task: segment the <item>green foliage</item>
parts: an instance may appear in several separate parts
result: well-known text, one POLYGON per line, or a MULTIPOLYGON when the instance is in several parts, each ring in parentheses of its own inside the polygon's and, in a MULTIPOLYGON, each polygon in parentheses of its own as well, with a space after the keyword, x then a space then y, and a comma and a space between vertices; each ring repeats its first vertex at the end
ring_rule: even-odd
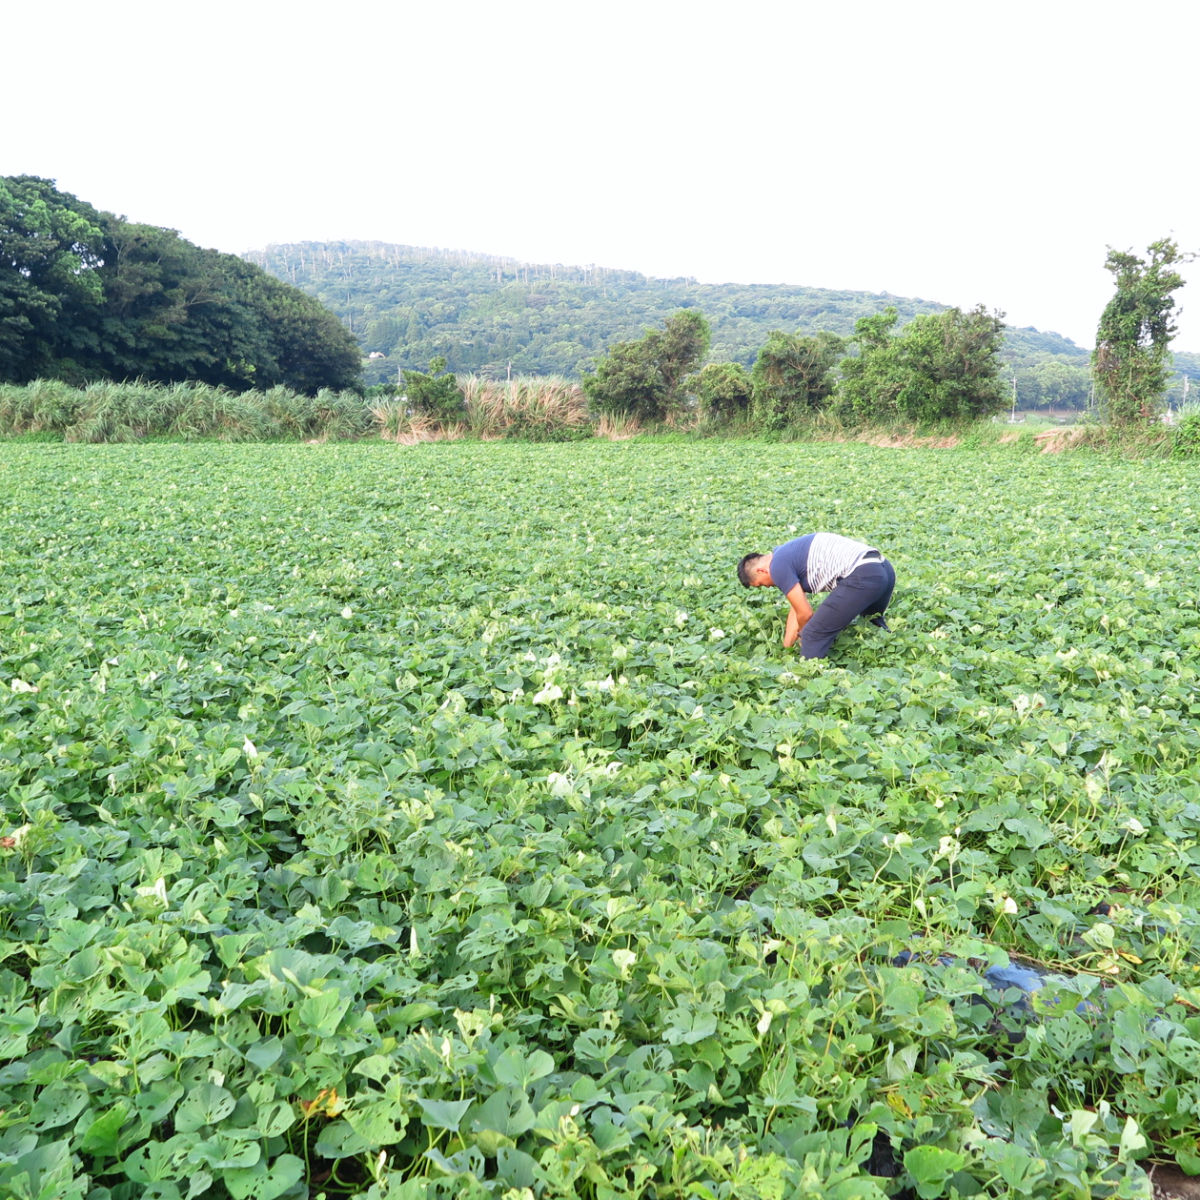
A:
POLYGON ((1050 410, 1079 412, 1087 409, 1091 398, 1092 376, 1088 365, 1057 357, 1044 359, 1031 366, 1016 367, 1010 371, 1006 362, 1005 373, 1010 382, 1015 376, 1017 397, 1016 407, 1021 410, 1050 410))
MULTIPOLYGON (((579 378, 617 343, 636 340, 648 328, 660 328, 672 314, 688 308, 703 312, 712 327, 711 358, 719 362, 738 362, 749 369, 771 329, 850 334, 856 319, 892 303, 905 319, 941 307, 929 302, 866 293, 777 285, 701 284, 687 278, 655 279, 629 270, 525 263, 506 258, 372 242, 277 244, 246 258, 319 299, 359 334, 363 352, 385 355, 364 365, 364 377, 370 385, 396 379, 398 370, 422 367, 433 355, 444 355, 452 372, 492 377, 546 375, 579 378)), ((1060 338, 1052 341, 1056 351, 1073 346, 1060 338)), ((1022 341, 1033 333, 1013 334, 1022 341)))
POLYGON ((131 223, 95 210, 43 179, 0 177, 0 381, 25 382, 42 376, 78 383, 99 380, 191 381, 240 391, 284 386, 313 395, 323 388, 348 389, 358 383, 361 357, 354 339, 334 315, 309 296, 235 256, 197 248, 170 230, 131 223))
POLYGON ((593 430, 583 390, 579 384, 565 379, 520 377, 501 382, 473 376, 459 382, 465 399, 469 427, 473 435, 486 438, 506 437, 534 441, 570 441, 592 436, 593 430))
MULTIPOLYGON (((784 329, 809 337, 823 331, 849 337, 858 319, 896 307, 901 327, 918 314, 942 311, 943 305, 881 294, 776 285, 701 284, 689 278, 661 279, 609 268, 527 263, 500 257, 371 242, 277 244, 245 258, 320 300, 357 334, 363 351, 383 356, 363 363, 364 378, 371 386, 395 381, 404 368, 420 368, 434 355, 444 355, 452 372, 495 378, 543 375, 577 379, 616 343, 633 340, 682 308, 702 310, 712 329, 711 360, 751 366, 772 330, 784 329)), ((1020 407, 1087 407, 1091 379, 1088 350, 1055 333, 1011 326, 1005 330, 1001 353, 1007 379, 1017 373, 1020 407), (1035 374, 1043 363, 1071 367, 1069 387, 1047 378, 1045 392, 1035 374)), ((1177 355, 1179 369, 1200 380, 1199 356, 1177 355)))
POLYGON ((686 377, 699 367, 708 351, 711 338, 710 326, 704 316, 695 310, 683 310, 669 317, 661 330, 647 330, 640 340, 617 343, 596 365, 594 373, 584 377, 583 388, 593 408, 601 413, 623 416, 651 423, 660 423, 682 411, 686 377))
POLYGON ((1009 451, 891 451, 860 445, 589 443, 574 446, 452 443, 397 454, 392 446, 0 446, 0 540, 6 548, 0 647, 0 1193, 7 1197, 394 1197, 861 1198, 939 1193, 1037 1200, 1148 1195, 1147 1153, 1197 1169, 1200 922, 1200 618, 1188 548, 1197 523, 1192 464, 1030 454, 1015 472, 1009 451), (762 497, 766 475, 780 496, 805 495, 804 526, 868 533, 898 565, 891 635, 854 625, 824 664, 782 652, 779 597, 744 593, 730 577, 740 549, 799 531, 762 497), (1046 986, 1031 999, 980 974, 1011 959, 1044 965, 1046 986), (812 479, 870 478, 871 489, 812 489, 812 479))
POLYGON ((1145 259, 1109 248, 1105 267, 1114 276, 1116 290, 1101 316, 1092 361, 1094 375, 1106 417, 1117 427, 1154 421, 1162 411, 1168 380, 1169 344, 1176 331, 1174 293, 1185 283, 1175 266, 1189 259, 1170 238, 1151 243, 1145 259))
POLYGON ((278 386, 265 391, 234 392, 204 384, 181 383, 168 386, 137 383, 96 382, 80 390, 59 381, 36 381, 22 387, 0 383, 0 436, 48 435, 71 442, 117 442, 149 439, 251 441, 360 438, 372 430, 373 420, 368 404, 356 393, 322 390, 315 397, 278 386))
POLYGON ((429 372, 407 371, 403 373, 405 393, 409 404, 414 412, 437 422, 450 423, 461 420, 465 414, 464 396, 455 376, 446 372, 446 359, 439 356, 430 361, 429 372))
POLYGON ((702 419, 711 426, 720 426, 741 421, 748 416, 751 401, 752 387, 750 375, 741 363, 709 363, 702 368, 695 379, 694 388, 702 419))
POLYGON ((836 385, 834 369, 844 349, 843 338, 824 332, 812 337, 772 331, 757 357, 752 374, 752 421, 757 428, 765 430, 785 429, 827 407, 836 385))
POLYGON ((900 335, 892 333, 898 316, 894 310, 859 320, 855 331, 858 355, 844 359, 837 400, 841 411, 858 422, 889 422, 898 420, 923 424, 988 416, 1004 407, 1006 395, 998 360, 1003 324, 1000 314, 989 314, 980 306, 967 313, 955 308, 915 318, 900 335))
POLYGON ((1172 456, 1180 458, 1193 458, 1200 457, 1200 411, 1190 411, 1183 414, 1172 432, 1172 456))
POLYGON ((104 299, 99 270, 105 260, 100 214, 71 195, 58 193, 51 182, 30 176, 0 177, 0 380, 25 381, 47 373, 63 359, 64 371, 76 373, 73 357, 87 350, 82 330, 104 299))

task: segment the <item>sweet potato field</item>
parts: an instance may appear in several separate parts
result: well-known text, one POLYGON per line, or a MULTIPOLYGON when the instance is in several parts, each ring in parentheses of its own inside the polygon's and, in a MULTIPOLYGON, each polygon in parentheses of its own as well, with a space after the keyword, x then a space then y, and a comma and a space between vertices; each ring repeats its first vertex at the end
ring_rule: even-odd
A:
POLYGON ((1200 1173, 1200 492, 1194 467, 1073 452, 591 441, 572 445, 0 445, 0 1194, 18 1200, 272 1200, 295 1197, 726 1200, 911 1196, 1148 1197, 1153 1162, 1200 1173), (736 584, 736 558, 815 528, 870 538, 899 574, 888 634, 856 623, 818 664, 781 649, 785 602, 736 584))

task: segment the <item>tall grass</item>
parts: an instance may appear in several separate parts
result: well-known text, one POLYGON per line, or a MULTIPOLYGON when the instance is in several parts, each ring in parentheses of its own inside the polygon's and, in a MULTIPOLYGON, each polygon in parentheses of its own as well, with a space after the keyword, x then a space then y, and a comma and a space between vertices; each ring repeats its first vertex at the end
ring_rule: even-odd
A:
POLYGON ((55 380, 38 380, 26 385, 0 384, 0 434, 11 435, 38 433, 62 433, 75 419, 82 400, 82 393, 71 385, 55 380))
POLYGON ((590 436, 593 432, 584 394, 580 384, 558 377, 520 377, 503 381, 487 380, 476 375, 459 379, 468 415, 468 427, 472 435, 483 438, 516 438, 541 441, 561 441, 590 436))
POLYGON ((81 389, 56 381, 39 380, 25 385, 0 385, 0 435, 15 436, 49 433, 71 442, 112 442, 164 438, 183 440, 212 439, 238 441, 351 439, 368 435, 373 430, 372 412, 357 393, 322 390, 314 398, 282 387, 238 393, 200 383, 159 385, 136 382, 96 382, 81 389))
POLYGON ((383 440, 409 445, 427 441, 460 439, 466 433, 466 426, 460 422, 447 422, 425 414, 411 411, 407 401, 403 397, 378 401, 370 409, 376 431, 383 440))

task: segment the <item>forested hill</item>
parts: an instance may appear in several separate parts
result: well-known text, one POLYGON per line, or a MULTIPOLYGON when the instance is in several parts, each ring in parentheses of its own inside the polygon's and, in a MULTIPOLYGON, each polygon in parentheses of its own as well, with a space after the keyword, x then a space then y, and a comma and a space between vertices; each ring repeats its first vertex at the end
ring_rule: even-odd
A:
MULTIPOLYGON (((902 325, 917 314, 940 311, 944 304, 894 295, 779 285, 702 284, 690 278, 663 279, 611 268, 537 264, 474 253, 369 242, 276 244, 243 257, 313 296, 342 318, 367 354, 384 355, 366 363, 366 383, 395 379, 400 369, 426 369, 433 356, 444 356, 450 371, 502 376, 508 373, 576 376, 616 341, 638 337, 679 309, 696 308, 710 321, 713 337, 709 360, 752 363, 771 330, 807 333, 825 330, 849 336, 858 318, 895 306, 902 325)), ((1086 369, 1089 351, 1056 334, 1012 328, 1006 333, 1006 356, 1014 368, 1028 369, 1049 362, 1086 369)))

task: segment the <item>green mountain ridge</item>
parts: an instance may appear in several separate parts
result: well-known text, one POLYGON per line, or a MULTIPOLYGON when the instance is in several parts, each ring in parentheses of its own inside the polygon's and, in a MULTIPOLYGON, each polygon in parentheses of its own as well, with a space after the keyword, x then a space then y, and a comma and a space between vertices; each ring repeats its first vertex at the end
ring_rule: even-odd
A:
MULTIPOLYGON (((398 380, 403 369, 425 369, 434 356, 445 357, 448 369, 459 374, 580 376, 616 342, 638 337, 679 309, 699 309, 713 328, 709 361, 752 364, 771 330, 814 334, 822 329, 849 337, 858 318, 896 307, 901 326, 919 314, 945 310, 944 303, 891 294, 773 284, 706 284, 689 277, 654 278, 635 271, 590 265, 538 264, 486 253, 365 241, 281 243, 242 257, 311 295, 340 317, 357 339, 364 353, 364 380, 368 385, 398 380)), ((1090 350, 1055 332, 1025 326, 1005 330, 1004 371, 1014 374, 1023 401, 1081 407, 1086 400, 1090 350)), ((1177 355, 1177 369, 1200 379, 1200 355, 1177 355)))

